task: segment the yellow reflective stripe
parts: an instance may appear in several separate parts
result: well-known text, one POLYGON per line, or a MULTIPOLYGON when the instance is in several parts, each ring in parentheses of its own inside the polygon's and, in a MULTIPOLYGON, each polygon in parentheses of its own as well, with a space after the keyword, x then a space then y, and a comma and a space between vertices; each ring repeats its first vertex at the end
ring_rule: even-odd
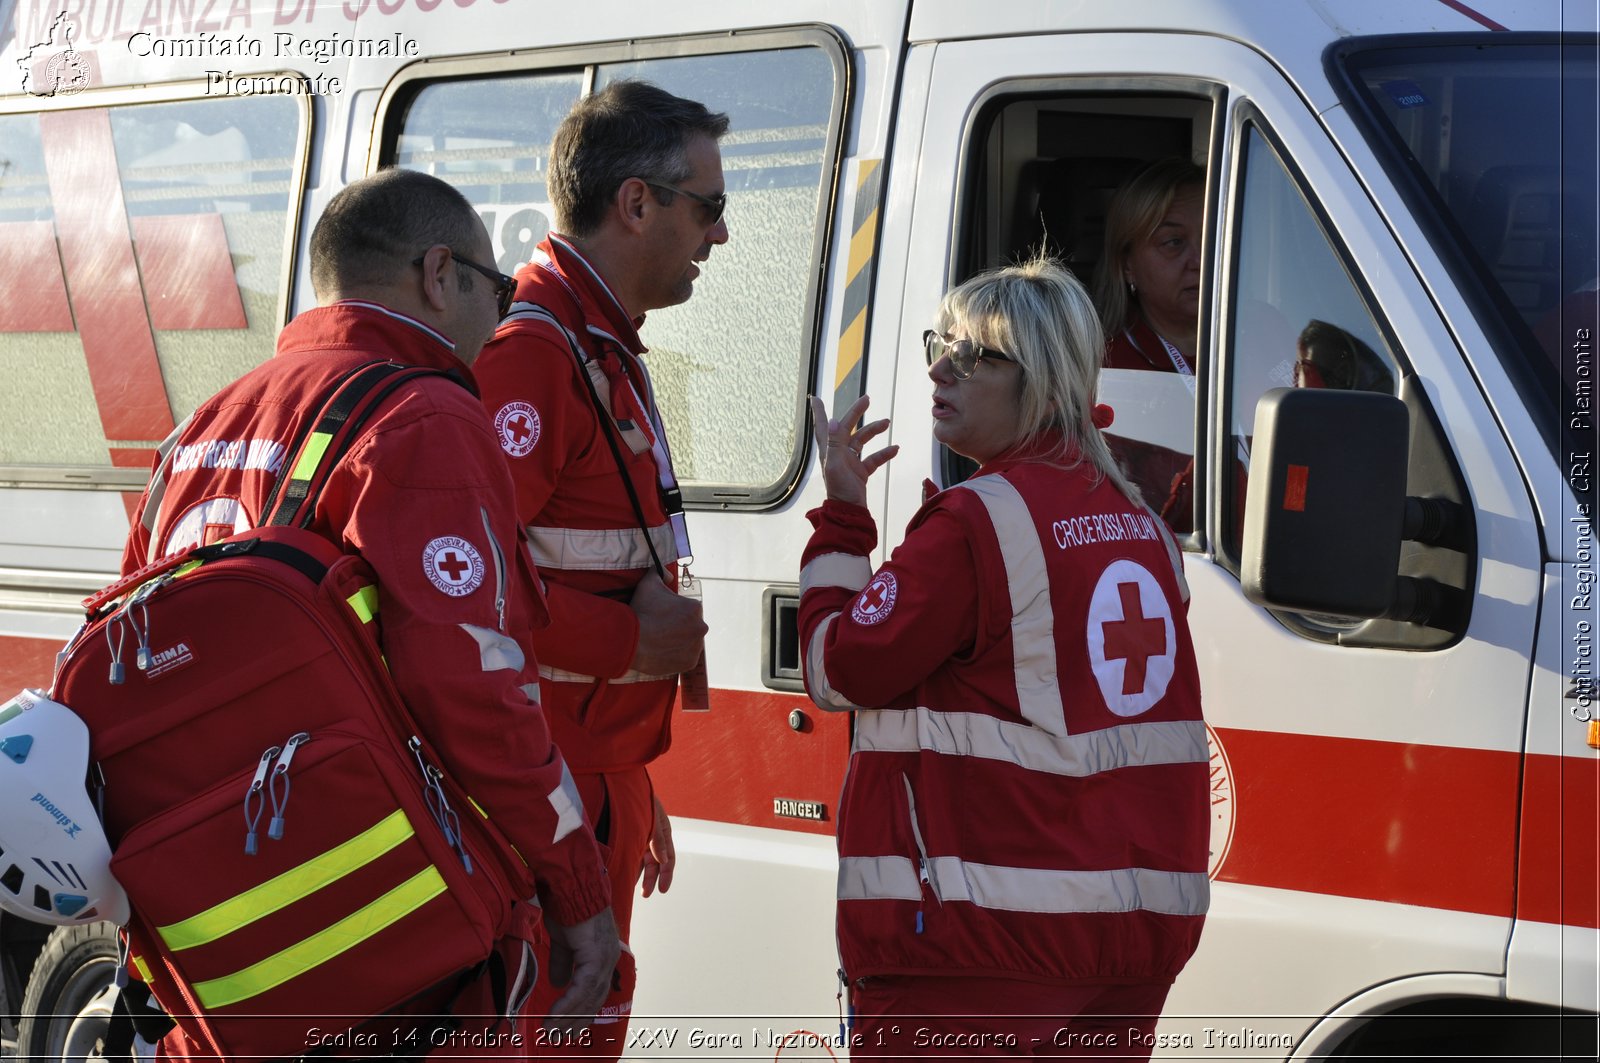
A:
POLYGON ((367 585, 362 587, 346 599, 348 604, 363 623, 370 623, 379 612, 378 590, 375 585, 367 585))
POLYGON ((140 976, 141 980, 148 984, 152 981, 152 976, 150 970, 145 961, 142 957, 136 954, 132 954, 131 958, 140 976))
POLYGON ((291 480, 309 480, 320 463, 331 441, 331 434, 322 432, 313 432, 308 440, 302 454, 291 475, 291 480))
POLYGON ((414 830, 403 811, 397 810, 375 825, 345 842, 273 878, 185 920, 156 929, 167 947, 175 951, 209 943, 301 899, 378 858, 414 835, 414 830))
POLYGON ((842 409, 862 393, 865 372, 867 320, 875 272, 875 256, 882 198, 883 167, 881 158, 861 160, 858 168, 852 226, 842 303, 840 338, 837 349, 834 395, 834 407, 842 409))
POLYGON ((192 560, 181 565, 173 571, 173 578, 180 578, 188 574, 201 566, 204 562, 201 560, 192 560))
POLYGON ((254 997, 321 965, 372 937, 446 891, 447 887, 436 867, 431 865, 409 880, 324 930, 233 974, 194 984, 193 988, 202 1007, 209 1009, 224 1007, 254 997))
POLYGON ((467 799, 472 806, 485 821, 490 818, 488 814, 483 808, 475 799, 468 795, 467 799))

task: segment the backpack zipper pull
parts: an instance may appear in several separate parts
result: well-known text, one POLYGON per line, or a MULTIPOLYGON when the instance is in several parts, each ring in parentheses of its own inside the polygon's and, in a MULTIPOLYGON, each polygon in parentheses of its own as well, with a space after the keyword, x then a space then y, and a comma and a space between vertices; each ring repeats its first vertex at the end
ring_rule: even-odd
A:
POLYGON ((284 815, 289 797, 291 782, 288 776, 289 767, 296 749, 310 740, 310 735, 305 732, 299 732, 289 738, 285 744, 268 783, 268 793, 272 803, 273 815, 269 823, 268 837, 273 840, 282 840, 285 824, 284 815), (278 792, 278 782, 281 777, 283 783, 281 799, 278 792))
POLYGON ((122 685, 125 680, 125 668, 121 660, 126 633, 123 629, 123 617, 121 613, 114 613, 108 620, 104 630, 111 657, 111 662, 109 667, 108 682, 113 685, 122 685))
POLYGON ((153 661, 153 654, 150 645, 150 623, 148 606, 142 599, 148 595, 142 595, 138 598, 139 620, 132 616, 130 604, 130 623, 138 640, 135 660, 136 666, 140 671, 147 671, 153 661), (139 619, 143 619, 141 627, 139 619))
POLYGON ((244 800, 244 814, 247 827, 244 849, 246 855, 257 855, 257 824, 264 808, 264 800, 259 796, 273 759, 279 752, 279 746, 272 746, 262 754, 244 800), (256 806, 252 813, 252 801, 256 806))
POLYGON ((442 772, 436 768, 431 768, 432 787, 440 807, 440 820, 448 843, 457 851, 466 871, 469 875, 473 873, 473 867, 470 857, 466 851, 458 815, 448 801, 442 787, 442 772))
POLYGON ((422 755, 421 739, 413 734, 408 744, 419 766, 424 784, 424 796, 430 812, 449 845, 457 852, 468 874, 473 874, 472 862, 465 849, 460 830, 459 820, 442 789, 442 772, 428 763, 422 755))

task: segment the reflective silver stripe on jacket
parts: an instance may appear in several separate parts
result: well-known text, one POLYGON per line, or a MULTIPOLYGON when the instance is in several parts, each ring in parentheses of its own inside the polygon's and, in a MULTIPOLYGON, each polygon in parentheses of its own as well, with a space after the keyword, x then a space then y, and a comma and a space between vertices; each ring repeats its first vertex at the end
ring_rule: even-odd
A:
POLYGON ((551 843, 558 842, 584 825, 582 802, 576 784, 566 764, 563 761, 561 779, 557 787, 547 795, 547 799, 557 815, 557 821, 551 843))
MULTIPOLYGON (((1140 910, 1179 916, 1204 915, 1209 905, 1209 881, 1204 873, 1167 872, 1141 868, 1100 871, 1074 871, 1021 868, 968 862, 956 857, 936 857, 928 860, 932 886, 945 903, 966 901, 987 909, 1055 914, 1130 912, 1140 910)), ((837 892, 840 900, 920 899, 917 870, 910 859, 899 856, 841 858, 837 892)))
MULTIPOLYGON (((554 682, 593 684, 599 680, 594 676, 540 665, 538 670, 542 680, 554 682)), ((630 684, 668 680, 676 680, 676 674, 660 675, 652 675, 631 670, 620 676, 606 679, 609 684, 630 684)))
POLYGON ((1127 724, 1070 736, 1041 735, 1031 726, 976 713, 938 711, 921 706, 912 711, 866 711, 857 716, 853 750, 897 753, 926 751, 953 756, 968 756, 1004 762, 1027 770, 1078 778, 1125 767, 1209 762, 1209 751, 1204 724, 1198 720, 1127 724))
POLYGON ((860 708, 833 688, 827 676, 824 659, 824 645, 833 625, 841 614, 837 610, 817 626, 808 645, 805 666, 806 683, 811 699, 818 707, 827 711, 851 710, 860 708))
POLYGON ((497 631, 477 625, 462 623, 459 627, 469 634, 478 645, 481 669, 486 672, 509 669, 520 673, 526 662, 523 651, 515 640, 497 631))
POLYGON ((1067 734, 1062 694, 1058 678, 1054 636, 1055 624, 1044 552, 1026 503, 1015 487, 1000 475, 983 475, 956 485, 977 495, 985 505, 1000 546, 1012 605, 1011 627, 1016 688, 1020 709, 1024 717, 1051 735, 1067 734))
MULTIPOLYGON (((654 562, 643 531, 639 528, 577 529, 528 526, 527 531, 530 555, 537 566, 570 571, 604 571, 653 568, 654 562)), ((662 524, 650 528, 650 540, 664 565, 678 560, 671 524, 662 524)))
POLYGON ((869 560, 864 556, 839 552, 817 555, 802 568, 800 579, 801 595, 815 588, 835 587, 859 592, 871 582, 872 570, 869 560))

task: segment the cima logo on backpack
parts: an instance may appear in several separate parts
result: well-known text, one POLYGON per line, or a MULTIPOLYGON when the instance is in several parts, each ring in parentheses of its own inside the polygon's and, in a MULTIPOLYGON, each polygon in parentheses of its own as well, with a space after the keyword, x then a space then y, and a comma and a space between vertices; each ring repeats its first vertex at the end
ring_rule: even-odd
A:
POLYGON ((104 826, 114 850, 111 867, 133 906, 128 931, 133 962, 162 1005, 203 1049, 230 1058, 303 1055, 308 1028, 381 1016, 482 962, 509 926, 514 899, 504 862, 513 850, 435 761, 389 678, 376 639, 378 595, 366 564, 306 529, 322 480, 385 394, 422 372, 380 363, 345 380, 297 452, 282 497, 261 528, 157 562, 87 601, 88 622, 64 655, 52 695, 84 719, 104 786, 104 826))

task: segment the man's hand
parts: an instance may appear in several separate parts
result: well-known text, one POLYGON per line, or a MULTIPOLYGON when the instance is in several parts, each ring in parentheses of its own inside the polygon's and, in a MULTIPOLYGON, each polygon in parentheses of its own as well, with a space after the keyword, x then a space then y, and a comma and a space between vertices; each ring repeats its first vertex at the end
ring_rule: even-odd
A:
POLYGON ((674 594, 654 572, 648 572, 636 588, 629 604, 638 618, 639 637, 631 667, 642 674, 655 676, 674 675, 691 669, 700 657, 707 628, 702 618, 701 601, 674 594))
POLYGON ((567 985, 567 990, 553 1005, 543 1024, 546 1029, 574 1032, 587 1027, 594 1019, 611 988, 612 974, 620 954, 620 939, 610 907, 589 919, 569 927, 555 923, 546 915, 545 923, 551 935, 551 977, 554 985, 567 985))
POLYGON ((661 893, 668 892, 673 877, 676 861, 670 821, 658 798, 652 795, 654 811, 654 823, 647 847, 643 857, 642 878, 642 897, 649 897, 658 887, 661 893))

